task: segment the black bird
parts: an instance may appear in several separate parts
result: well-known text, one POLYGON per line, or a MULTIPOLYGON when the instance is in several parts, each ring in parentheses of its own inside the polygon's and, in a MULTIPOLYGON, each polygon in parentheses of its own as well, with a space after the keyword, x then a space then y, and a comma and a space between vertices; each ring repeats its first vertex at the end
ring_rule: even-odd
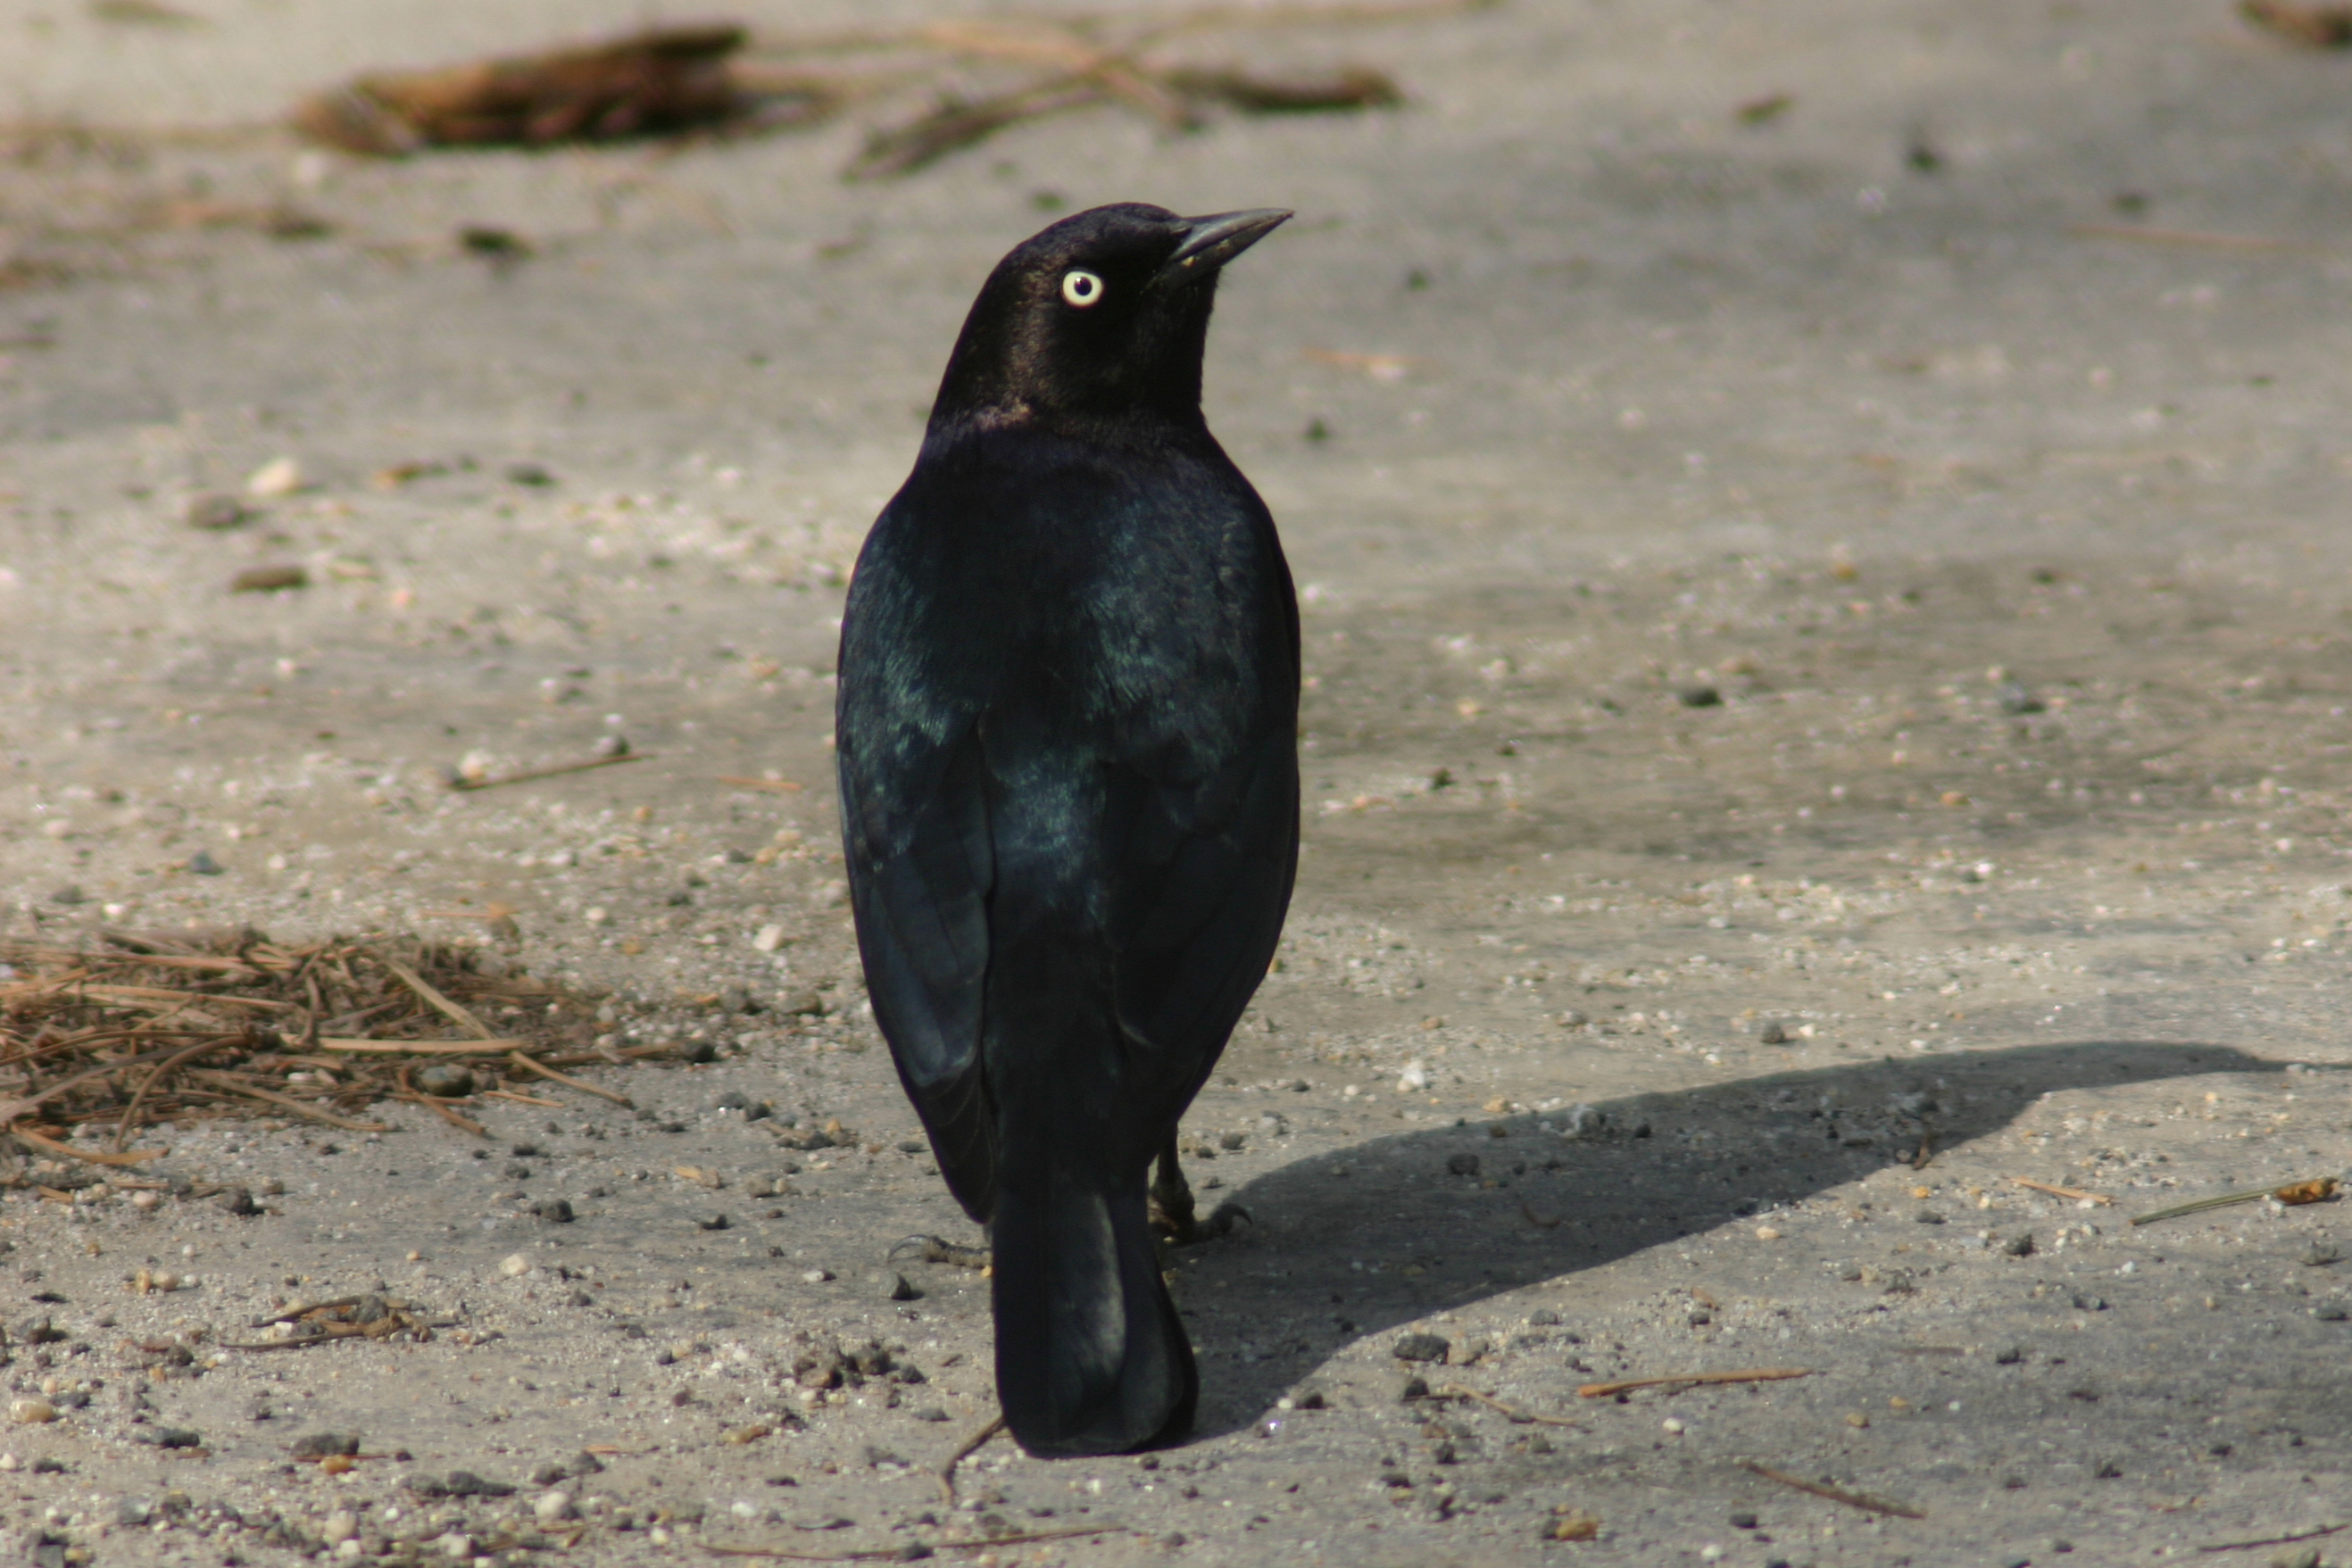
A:
POLYGON ((992 1240, 999 1398, 1010 1431, 1033 1454, 1115 1453, 1174 1438, 1191 1427, 1199 1385, 1191 1347, 1163 1281, 1146 1198, 1151 1160, 1163 1160, 1152 1197, 1181 1233, 1192 1215, 1173 1143, 1179 1123, 1271 962, 1292 889, 1297 846, 1298 626, 1291 581, 1268 509, 1210 434, 1199 405, 1204 343, 1219 268, 1291 215, 1266 209, 1191 218, 1133 203, 1092 209, 1056 223, 1008 254, 981 289, 949 361, 914 470, 868 534, 848 597, 839 659, 837 759, 845 857, 873 1009, 951 1191, 992 1240))

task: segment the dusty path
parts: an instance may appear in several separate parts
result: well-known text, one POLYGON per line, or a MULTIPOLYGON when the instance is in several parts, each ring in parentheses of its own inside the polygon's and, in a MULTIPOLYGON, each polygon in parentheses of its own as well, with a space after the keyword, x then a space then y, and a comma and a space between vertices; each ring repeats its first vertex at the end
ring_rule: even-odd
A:
MULTIPOLYGON (((2252 1205, 2134 1229, 2128 1216, 2208 1193, 2344 1171, 2347 486, 2344 62, 2275 48, 2211 10, 2092 5, 1971 18, 1921 5, 1748 13, 1680 4, 1633 13, 1529 5, 1328 43, 1401 72, 1416 103, 1393 116, 1221 125, 1173 143, 1111 115, 1051 120, 900 184, 839 185, 855 128, 694 151, 322 165, 268 140, 173 145, 141 161, 48 142, 0 174, 15 285, 0 298, 0 906, 13 934, 226 925, 481 936, 507 907, 531 972, 608 996, 615 1041, 709 1040, 715 1062, 590 1074, 632 1100, 477 1104, 488 1141, 389 1104, 383 1134, 226 1122, 172 1128, 145 1175, 250 1185, 270 1212, 16 1189, 0 1210, 10 1396, 60 1413, 0 1439, 0 1523, 37 1562, 280 1563, 290 1547, 605 1563, 703 1560, 707 1545, 1030 1563, 2114 1563, 2314 1530, 2346 1519, 2342 1210, 2252 1205), (984 1448, 950 1510, 928 1472, 990 1408, 984 1284, 908 1261, 908 1301, 875 1281, 898 1237, 968 1231, 940 1187, 861 1008, 835 856, 825 742, 842 571, 899 473, 972 281, 1048 207, 1133 195, 1191 210, 1281 202, 1303 216, 1230 281, 1210 365, 1213 421, 1276 506, 1307 594, 1308 849, 1284 958, 1194 1115, 1195 1172, 1255 1221, 1176 1262, 1209 1385, 1200 1439, 1152 1458, 1048 1466, 984 1448), (93 238, 48 221, 187 193, 301 204, 336 230, 307 243, 211 228, 93 238), (432 1341, 237 1351, 286 1303, 373 1291, 443 1325, 432 1341), (290 455, 308 483, 236 529, 190 530, 183 507, 290 455), (1808 1377, 1580 1399, 1589 1382, 1759 1367, 1808 1377), (473 794, 443 780, 584 760, 614 734, 645 760, 473 794), (461 224, 510 227, 536 254, 494 267, 453 243, 461 224), (357 1434, 366 1458, 338 1477, 289 1452, 314 1432, 357 1434), (307 590, 231 595, 236 572, 299 564, 307 590), (1760 1476, 1748 1463, 1926 1515, 1873 1512, 1760 1476), (520 1489, 509 1497, 417 1495, 455 1469, 520 1489), (1400 1361, 1404 1334, 1439 1335, 1454 1364, 1400 1361)), ((207 27, 134 30, 0 5, 0 70, 28 110, 102 123, 232 121, 348 69, 538 42, 594 17, 369 6, 369 29, 222 4, 207 27)))

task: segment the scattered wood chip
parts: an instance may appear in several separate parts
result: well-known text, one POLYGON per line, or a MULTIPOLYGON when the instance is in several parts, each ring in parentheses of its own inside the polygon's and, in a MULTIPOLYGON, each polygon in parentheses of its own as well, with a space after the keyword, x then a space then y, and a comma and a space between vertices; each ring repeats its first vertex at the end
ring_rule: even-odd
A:
MULTIPOLYGON (((420 71, 372 73, 301 102, 291 116, 297 131, 315 140, 353 153, 396 158, 437 146, 537 146, 674 134, 744 120, 761 107, 729 73, 727 61, 746 41, 741 26, 726 25, 652 28, 611 42, 420 71)), ((820 89, 809 84, 806 109, 811 118, 830 110, 820 89)))
POLYGON ((2352 48, 2352 7, 2338 5, 2312 6, 2289 4, 2283 0, 2241 0, 2239 13, 2252 23, 2306 47, 2323 48, 2352 48))
POLYGON ((1808 1493, 1868 1512, 1916 1520, 1927 1518, 1925 1511, 1906 1505, 1878 1499, 1828 1484, 1811 1481, 1752 1461, 1743 1461, 1743 1468, 1764 1478, 1808 1493))
POLYGON ((1578 1391, 1580 1397, 1598 1398, 1649 1387, 1731 1384, 1792 1379, 1812 1375, 1812 1369, 1789 1368, 1767 1368, 1715 1373, 1703 1373, 1621 1380, 1580 1385, 1578 1391))
POLYGON ((301 590, 309 586, 308 573, 302 567, 291 565, 275 565, 244 570, 231 579, 230 591, 234 593, 253 592, 268 592, 301 590))
POLYGON ((1408 23, 1487 10, 1496 0, 1408 0, 1402 4, 1207 8, 1143 24, 1125 14, 934 21, 904 27, 752 39, 736 24, 651 28, 608 42, 423 70, 367 73, 301 102, 290 117, 297 130, 313 140, 359 154, 398 158, 448 146, 536 147, 565 142, 753 131, 821 124, 859 101, 928 92, 931 102, 911 118, 877 129, 845 172, 855 180, 905 174, 1014 124, 1092 105, 1126 105, 1170 131, 1193 128, 1210 108, 1255 115, 1369 111, 1402 104, 1405 93, 1389 73, 1352 64, 1278 76, 1178 55, 1181 41, 1205 33, 1408 23), (999 90, 964 96, 975 69, 1012 78, 999 90))

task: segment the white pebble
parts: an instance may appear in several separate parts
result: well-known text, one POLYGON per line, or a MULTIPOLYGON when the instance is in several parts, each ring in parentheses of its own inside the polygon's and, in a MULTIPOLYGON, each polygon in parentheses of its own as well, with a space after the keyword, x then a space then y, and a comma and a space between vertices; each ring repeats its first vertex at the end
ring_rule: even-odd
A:
POLYGON ((332 1554, 338 1561, 356 1562, 362 1556, 364 1549, 361 1541, 355 1538, 344 1540, 334 1546, 332 1554))
POLYGON ((328 1516, 321 1529, 321 1538, 331 1545, 338 1545, 355 1537, 358 1532, 358 1521, 356 1515, 348 1510, 338 1510, 328 1516))
POLYGON ((1397 1082, 1397 1088, 1400 1092, 1416 1092, 1428 1089, 1430 1082, 1430 1075, 1421 1061, 1413 1061, 1409 1062, 1401 1070, 1397 1082))
POLYGON ((8 1407, 9 1417, 14 1423, 25 1425, 37 1425, 49 1423, 57 1419, 58 1413, 55 1407, 44 1399, 26 1397, 12 1400, 8 1407))
POLYGON ((583 918, 587 924, 593 926, 600 926, 607 923, 610 918, 609 911, 602 906, 591 906, 583 913, 583 918))
POLYGON ((508 1255, 499 1265, 500 1274, 509 1278, 517 1278, 530 1272, 532 1266, 530 1260, 520 1253, 508 1255))
POLYGON ((569 1520, 576 1516, 572 1497, 566 1492, 559 1490, 546 1492, 538 1498, 533 1504, 534 1515, 541 1523, 550 1523, 569 1520))
POLYGON ((434 1543, 446 1557, 462 1560, 470 1558, 473 1554, 473 1543, 469 1536, 460 1533, 451 1532, 437 1538, 434 1543))
POLYGON ((247 492, 258 497, 281 497, 294 494, 303 488, 305 481, 299 461, 289 455, 273 459, 256 470, 247 480, 247 492))
POLYGON ((1680 1434, 1685 1430, 1685 1423, 1675 1417, 1667 1417, 1662 1423, 1662 1428, 1669 1434, 1680 1434))
POLYGON ((1769 1241, 1780 1239, 1782 1232, 1777 1228, 1769 1225, 1758 1227, 1754 1233, 1756 1238, 1760 1240, 1769 1241))
POLYGON ((779 950, 784 944, 786 933, 781 925, 771 924, 761 926, 752 938, 752 946, 759 952, 772 954, 779 950))

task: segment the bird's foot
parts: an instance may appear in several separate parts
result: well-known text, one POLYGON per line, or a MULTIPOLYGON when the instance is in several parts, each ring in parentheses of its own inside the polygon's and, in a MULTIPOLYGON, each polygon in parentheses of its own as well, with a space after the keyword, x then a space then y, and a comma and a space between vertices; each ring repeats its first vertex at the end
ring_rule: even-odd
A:
POLYGON ((1242 1205, 1229 1200, 1219 1205, 1204 1221, 1196 1219, 1188 1194, 1181 1207, 1163 1207, 1155 1197, 1150 1217, 1153 1228, 1169 1245, 1184 1247, 1223 1238, 1231 1233, 1235 1221, 1255 1221, 1242 1205))
POLYGON ((924 1262, 941 1263, 970 1270, 985 1270, 992 1265, 992 1253, 988 1248, 961 1246, 930 1235, 915 1235, 908 1238, 890 1248, 887 1260, 896 1261, 904 1256, 915 1256, 924 1262))

